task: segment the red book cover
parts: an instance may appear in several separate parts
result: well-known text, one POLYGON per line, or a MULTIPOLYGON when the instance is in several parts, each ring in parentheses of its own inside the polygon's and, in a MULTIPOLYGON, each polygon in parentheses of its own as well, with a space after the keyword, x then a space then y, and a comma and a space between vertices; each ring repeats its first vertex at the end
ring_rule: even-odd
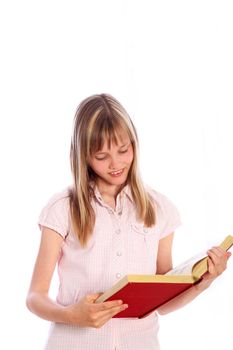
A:
POLYGON ((165 283, 139 283, 129 282, 125 287, 108 299, 109 300, 122 300, 124 304, 128 304, 128 308, 113 317, 119 318, 124 317, 136 317, 140 318, 144 316, 157 308, 192 286, 192 283, 175 283, 171 284, 165 283))
POLYGON ((127 309, 119 313, 114 316, 115 318, 130 317, 135 317, 139 318, 143 317, 163 304, 176 296, 192 286, 194 283, 157 283, 129 282, 126 286, 109 298, 107 300, 120 300, 129 305, 127 309))
POLYGON ((186 290, 192 286, 197 280, 191 276, 177 276, 155 275, 127 275, 109 290, 100 296, 95 302, 101 302, 115 300, 122 300, 124 304, 128 304, 128 308, 114 316, 116 318, 141 318, 186 290))

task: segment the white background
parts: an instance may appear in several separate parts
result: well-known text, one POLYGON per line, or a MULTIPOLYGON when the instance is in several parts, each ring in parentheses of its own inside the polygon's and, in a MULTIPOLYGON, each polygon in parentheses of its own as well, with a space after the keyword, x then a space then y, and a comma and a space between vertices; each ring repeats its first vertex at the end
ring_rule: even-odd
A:
MULTIPOLYGON (((177 206, 181 214, 183 225, 177 230, 174 245, 174 265, 210 246, 219 242, 228 234, 233 234, 232 211, 233 185, 232 151, 233 147, 232 133, 233 61, 233 14, 231 1, 202 1, 102 0, 95 1, 9 0, 0 2, 1 70, 0 142, 1 156, 1 250, 0 258, 1 278, 1 349, 39 350, 43 348, 49 324, 30 313, 25 306, 25 299, 39 243, 40 234, 37 222, 38 215, 50 196, 70 184, 69 149, 73 116, 78 103, 90 94, 105 92, 112 94, 126 107, 137 128, 140 140, 142 176, 147 183, 170 198, 177 206)), ((232 343, 233 321, 233 257, 229 262, 227 271, 205 292, 186 307, 169 315, 161 317, 160 339, 163 350, 174 348, 181 350, 229 349, 232 343)), ((55 295, 56 278, 51 292, 55 295)))

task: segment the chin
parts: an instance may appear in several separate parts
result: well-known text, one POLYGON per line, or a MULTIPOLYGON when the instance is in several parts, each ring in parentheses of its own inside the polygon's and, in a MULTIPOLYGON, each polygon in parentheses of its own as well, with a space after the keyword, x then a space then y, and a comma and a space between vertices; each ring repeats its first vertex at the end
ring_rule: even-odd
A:
POLYGON ((125 175, 124 177, 120 179, 121 178, 111 179, 108 181, 113 185, 122 185, 126 182, 127 178, 125 175))

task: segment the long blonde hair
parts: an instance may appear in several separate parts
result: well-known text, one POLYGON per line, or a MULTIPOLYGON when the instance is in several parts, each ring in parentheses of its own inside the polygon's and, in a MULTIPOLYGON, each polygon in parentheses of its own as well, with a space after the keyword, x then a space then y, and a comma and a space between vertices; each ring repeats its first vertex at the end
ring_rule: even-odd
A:
POLYGON ((93 195, 93 188, 89 185, 95 180, 96 176, 88 163, 88 159, 96 152, 101 150, 106 139, 109 145, 113 142, 117 143, 117 136, 122 131, 126 132, 132 144, 134 157, 128 174, 127 183, 131 189, 133 199, 136 207, 138 219, 144 222, 145 226, 150 227, 155 224, 156 220, 155 208, 152 199, 145 189, 143 182, 140 176, 138 165, 138 139, 136 130, 129 116, 124 108, 115 98, 108 94, 97 94, 87 98, 80 103, 76 111, 73 124, 73 129, 70 152, 70 161, 73 180, 73 186, 70 190, 69 195, 70 210, 72 227, 78 238, 82 247, 85 247, 90 236, 92 234, 95 222, 95 214, 91 202, 93 195))

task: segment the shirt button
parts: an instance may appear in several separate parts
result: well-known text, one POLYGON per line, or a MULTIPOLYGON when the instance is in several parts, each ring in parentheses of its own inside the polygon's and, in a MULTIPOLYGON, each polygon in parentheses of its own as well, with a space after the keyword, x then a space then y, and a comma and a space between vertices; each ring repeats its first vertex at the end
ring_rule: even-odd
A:
POLYGON ((120 252, 119 250, 117 253, 117 256, 121 256, 122 254, 121 250, 120 252))
POLYGON ((117 273, 116 275, 117 276, 115 277, 119 279, 121 277, 121 273, 117 273))
POLYGON ((148 233, 148 229, 146 228, 143 229, 144 233, 148 233))
POLYGON ((120 234, 121 232, 120 228, 119 230, 118 228, 115 232, 116 234, 120 234))

